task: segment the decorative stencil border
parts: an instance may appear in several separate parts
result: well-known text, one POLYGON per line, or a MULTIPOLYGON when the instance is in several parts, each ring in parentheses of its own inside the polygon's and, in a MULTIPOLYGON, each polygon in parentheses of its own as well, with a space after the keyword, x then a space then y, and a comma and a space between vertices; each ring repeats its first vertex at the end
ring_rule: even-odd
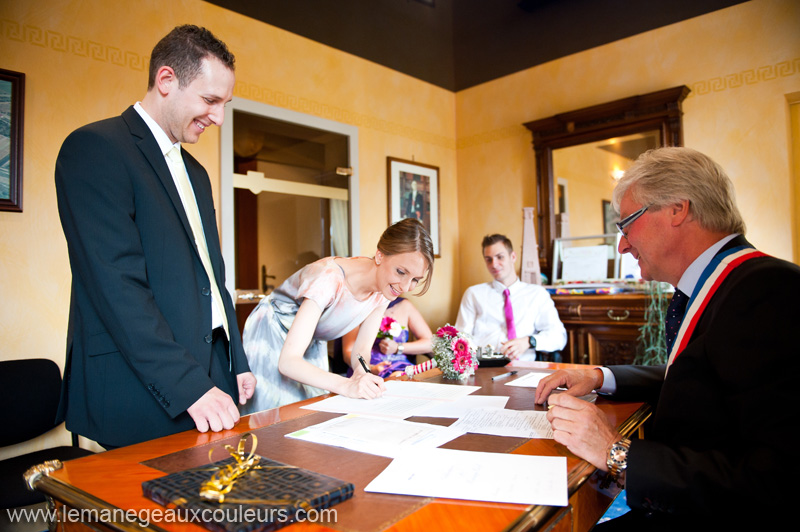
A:
MULTIPOLYGON (((239 80, 234 93, 240 97, 345 123, 374 130, 449 149, 461 149, 526 135, 527 131, 524 127, 516 125, 458 139, 432 133, 365 114, 244 82, 239 80)), ((147 71, 149 56, 30 25, 24 25, 4 18, 1 23, 2 38, 108 63, 138 71, 147 71)), ((715 93, 800 74, 800 57, 793 59, 755 68, 724 76, 698 81, 690 85, 691 91, 688 98, 715 93)))
POLYGON ((237 81, 235 89, 235 95, 243 98, 348 124, 371 129, 397 136, 401 136, 414 140, 450 149, 455 149, 455 139, 432 133, 372 116, 309 99, 241 81, 237 81))
POLYGON ((149 56, 144 56, 138 53, 117 48, 81 38, 28 25, 23 25, 3 18, 2 23, 2 38, 53 50, 129 68, 138 71, 147 71, 149 56))
MULTIPOLYGON (((417 141, 450 149, 455 149, 455 140, 451 137, 435 134, 416 128, 346 109, 238 80, 235 89, 236 96, 340 122, 367 128, 417 141)), ((23 25, 4 18, 1 23, 2 38, 108 63, 129 68, 136 71, 147 71, 149 56, 76 37, 29 25, 23 25)))
POLYGON ((755 68, 724 76, 696 82, 689 86, 691 91, 687 98, 734 89, 747 85, 752 85, 777 79, 792 76, 800 73, 800 57, 791 60, 783 61, 770 65, 755 68))
MULTIPOLYGON (((800 57, 790 60, 782 61, 774 64, 746 70, 737 73, 695 82, 689 86, 691 90, 686 99, 739 88, 746 85, 753 85, 800 74, 800 57)), ((521 126, 512 126, 457 139, 457 149, 467 148, 515 137, 522 136, 529 140, 529 133, 527 129, 521 126)))

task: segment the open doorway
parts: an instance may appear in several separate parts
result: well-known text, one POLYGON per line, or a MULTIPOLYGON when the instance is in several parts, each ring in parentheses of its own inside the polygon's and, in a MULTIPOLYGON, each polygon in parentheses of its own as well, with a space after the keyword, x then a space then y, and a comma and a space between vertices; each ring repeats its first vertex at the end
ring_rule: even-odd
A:
POLYGON ((352 161, 356 161, 357 128, 258 103, 235 99, 229 104, 228 117, 222 128, 222 243, 227 272, 226 285, 235 299, 240 330, 249 314, 258 301, 300 268, 322 257, 331 255, 348 256, 358 252, 357 227, 357 171, 352 161))

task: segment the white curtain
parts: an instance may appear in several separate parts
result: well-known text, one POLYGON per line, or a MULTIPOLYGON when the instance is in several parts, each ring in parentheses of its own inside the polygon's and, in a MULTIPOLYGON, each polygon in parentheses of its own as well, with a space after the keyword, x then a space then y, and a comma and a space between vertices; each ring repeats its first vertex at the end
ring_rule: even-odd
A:
POLYGON ((346 257, 350 255, 348 235, 348 201, 332 199, 330 201, 331 231, 331 238, 334 255, 346 257))

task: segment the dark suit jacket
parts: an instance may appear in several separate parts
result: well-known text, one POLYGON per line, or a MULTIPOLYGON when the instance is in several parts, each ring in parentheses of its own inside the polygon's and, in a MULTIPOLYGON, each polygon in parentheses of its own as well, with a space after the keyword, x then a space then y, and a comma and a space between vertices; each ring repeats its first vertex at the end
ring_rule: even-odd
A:
POLYGON ((225 272, 221 254, 209 177, 201 165, 184 150, 182 155, 196 195, 215 276, 223 296, 231 337, 228 361, 212 356, 210 286, 169 168, 153 135, 132 106, 120 116, 84 126, 67 136, 56 162, 56 185, 59 211, 68 246, 72 276, 72 284, 65 375, 60 414, 65 417, 68 429, 100 442, 117 446, 130 444, 193 428, 195 424, 185 410, 215 385, 239 401, 235 375, 249 370, 239 335, 233 303, 224 286, 225 272))
POLYGON ((417 190, 416 197, 412 199, 413 195, 413 192, 407 192, 405 199, 405 209, 404 216, 407 218, 414 218, 421 221, 424 219, 425 209, 425 201, 424 194, 417 190))
MULTIPOLYGON (((709 302, 683 352, 675 360, 664 379, 664 367, 611 366, 617 382, 615 397, 646 399, 656 404, 652 427, 643 440, 634 440, 630 450, 626 484, 628 504, 642 521, 638 529, 647 530, 699 528, 741 529, 753 515, 762 526, 762 519, 786 515, 794 490, 788 487, 798 481, 797 438, 792 436, 800 423, 797 402, 797 382, 800 366, 797 333, 800 322, 800 267, 771 257, 750 259, 732 271, 709 302)), ((743 237, 737 237, 723 249, 747 243, 743 237)))

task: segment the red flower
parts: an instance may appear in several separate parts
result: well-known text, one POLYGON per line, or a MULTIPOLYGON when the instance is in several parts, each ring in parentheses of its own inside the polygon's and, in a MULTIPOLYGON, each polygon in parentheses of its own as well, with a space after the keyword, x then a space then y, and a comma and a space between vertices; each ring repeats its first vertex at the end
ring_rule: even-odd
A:
POLYGON ((463 373, 473 367, 473 360, 471 356, 468 351, 458 351, 455 353, 455 357, 453 361, 453 366, 459 373, 463 373))
POLYGON ((452 349, 457 357, 464 353, 468 353, 469 349, 469 344, 465 339, 461 338, 456 338, 451 345, 452 349))
POLYGON ((449 326, 444 326, 438 329, 436 333, 438 337, 443 338, 447 336, 451 336, 454 337, 458 335, 458 331, 455 327, 447 325, 449 326))
POLYGON ((380 331, 384 333, 389 333, 392 325, 395 321, 392 317, 386 316, 382 319, 380 327, 380 331))

